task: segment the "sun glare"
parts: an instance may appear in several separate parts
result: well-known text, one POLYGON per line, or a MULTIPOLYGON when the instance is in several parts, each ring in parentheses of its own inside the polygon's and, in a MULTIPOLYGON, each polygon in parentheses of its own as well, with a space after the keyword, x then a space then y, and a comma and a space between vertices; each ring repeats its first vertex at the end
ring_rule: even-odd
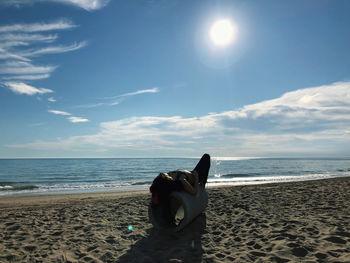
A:
POLYGON ((210 32, 210 37, 214 44, 220 46, 226 46, 230 44, 234 39, 235 38, 237 29, 236 28, 231 22, 229 19, 222 19, 224 20, 219 20, 214 23, 211 27, 210 32))

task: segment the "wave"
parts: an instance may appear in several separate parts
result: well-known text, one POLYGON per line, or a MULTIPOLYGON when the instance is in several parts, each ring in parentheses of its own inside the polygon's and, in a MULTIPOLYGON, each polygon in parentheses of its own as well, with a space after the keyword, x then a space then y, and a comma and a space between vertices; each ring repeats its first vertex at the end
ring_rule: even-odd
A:
POLYGON ((31 190, 38 189, 39 187, 35 185, 20 185, 16 186, 8 185, 1 185, 0 187, 0 191, 18 191, 31 190))
POLYGON ((0 180, 0 187, 9 186, 13 184, 15 183, 13 182, 6 182, 8 181, 2 182, 0 180))
MULTIPOLYGON (((112 181, 99 178, 95 180, 88 179, 81 182, 73 182, 67 181, 63 183, 59 182, 44 182, 38 181, 24 182, 25 180, 21 182, 12 182, 9 180, 0 181, 0 195, 25 194, 31 194, 72 193, 101 191, 126 190, 144 190, 152 184, 151 178, 145 178, 139 177, 137 180, 135 176, 134 177, 126 178, 122 181, 116 180, 112 181)), ((293 172, 289 173, 290 170, 278 171, 271 170, 260 173, 227 173, 222 175, 218 174, 214 175, 212 173, 208 179, 208 186, 225 185, 245 185, 254 184, 277 183, 323 179, 335 177, 350 176, 350 168, 341 168, 336 172, 337 168, 332 171, 314 172, 309 169, 305 169, 302 171, 293 172)))
POLYGON ((65 184, 43 185, 28 185, 30 184, 22 185, 12 185, 16 183, 10 182, 2 182, 2 185, 0 185, 0 195, 13 194, 24 194, 47 193, 73 193, 97 191, 121 190, 126 189, 144 189, 153 182, 151 181, 142 181, 138 182, 117 182, 109 183, 111 182, 103 183, 99 183, 97 182, 94 184, 83 183, 79 184, 71 184, 67 183, 65 184))
POLYGON ((217 161, 232 161, 247 160, 256 159, 260 159, 263 157, 211 157, 212 160, 217 161))
POLYGON ((262 176, 263 174, 258 173, 254 173, 248 174, 240 173, 234 174, 236 173, 230 173, 232 174, 217 175, 213 175, 217 178, 232 178, 243 177, 247 177, 262 176))
POLYGON ((142 182, 136 182, 130 184, 132 185, 148 185, 152 184, 153 181, 140 181, 142 182))
POLYGON ((339 169, 336 171, 341 172, 350 172, 350 168, 346 169, 339 169))
POLYGON ((20 185, 28 184, 31 182, 21 181, 17 182, 5 181, 0 181, 0 188, 1 186, 5 186, 20 185))
POLYGON ((219 185, 247 185, 254 184, 277 183, 288 182, 303 181, 314 180, 341 177, 341 175, 332 174, 326 173, 322 173, 320 174, 305 174, 297 175, 289 176, 291 175, 269 176, 245 176, 241 177, 217 178, 208 178, 208 182, 210 186, 219 185))

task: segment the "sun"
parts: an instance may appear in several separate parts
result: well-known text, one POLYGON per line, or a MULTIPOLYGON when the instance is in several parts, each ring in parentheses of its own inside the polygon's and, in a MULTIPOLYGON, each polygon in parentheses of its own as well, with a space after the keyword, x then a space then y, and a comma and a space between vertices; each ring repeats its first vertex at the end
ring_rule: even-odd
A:
POLYGON ((236 36, 237 30, 236 28, 229 19, 224 19, 216 21, 211 27, 210 30, 210 37, 214 44, 218 46, 226 46, 232 43, 236 36))

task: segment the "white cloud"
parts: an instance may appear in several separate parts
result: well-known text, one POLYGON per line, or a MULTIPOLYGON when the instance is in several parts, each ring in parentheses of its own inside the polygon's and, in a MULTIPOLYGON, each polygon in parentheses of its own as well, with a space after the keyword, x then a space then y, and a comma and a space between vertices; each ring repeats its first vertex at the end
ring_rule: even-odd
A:
POLYGON ((154 88, 148 89, 138 90, 134 92, 127 93, 115 96, 110 97, 106 97, 103 99, 114 99, 119 98, 132 96, 148 93, 157 93, 159 92, 159 88, 155 87, 154 88))
POLYGON ((30 45, 26 42, 20 41, 7 41, 3 43, 0 42, 0 46, 3 48, 8 48, 6 49, 19 46, 26 46, 30 45))
POLYGON ((0 33, 21 32, 40 32, 58 30, 64 30, 71 29, 77 27, 77 26, 67 19, 61 19, 50 23, 40 23, 20 24, 14 24, 10 25, 0 26, 0 33))
POLYGON ((31 57, 48 54, 63 53, 74 51, 82 48, 86 46, 87 42, 85 41, 84 41, 80 43, 75 43, 71 45, 67 46, 56 46, 46 47, 41 49, 25 51, 20 53, 22 57, 31 57))
POLYGON ((52 97, 48 98, 48 101, 51 102, 57 102, 55 101, 57 100, 52 97))
POLYGON ((7 42, 33 42, 51 42, 55 41, 58 37, 58 35, 57 34, 51 35, 34 34, 20 33, 15 33, 17 34, 11 33, 7 33, 5 34, 1 34, 0 37, 0 45, 7 42))
POLYGON ((49 74, 54 71, 57 67, 58 66, 36 66, 28 62, 20 61, 11 61, 1 64, 0 65, 0 74, 12 74, 23 75, 44 74, 49 74))
POLYGON ((120 101, 122 98, 134 96, 142 94, 151 93, 157 93, 159 92, 159 88, 155 87, 154 88, 148 89, 139 90, 134 92, 127 93, 116 96, 105 98, 106 99, 114 99, 119 98, 120 100, 117 100, 110 103, 107 105, 114 106, 120 104, 120 101))
POLYGON ((0 60, 15 59, 26 61, 31 61, 23 57, 19 56, 18 55, 7 52, 1 52, 0 50, 0 60))
MULTIPOLYGON (((279 156, 283 154, 315 154, 322 153, 330 155, 350 147, 350 135, 349 131, 350 121, 350 82, 338 82, 330 85, 298 90, 284 94, 279 98, 245 106, 236 110, 210 114, 200 117, 184 118, 179 116, 163 117, 152 116, 134 117, 113 121, 101 123, 99 133, 72 137, 58 142, 43 142, 26 144, 21 147, 39 149, 44 148, 53 150, 58 147, 67 151, 74 149, 87 149, 102 148, 112 152, 132 149, 139 152, 149 153, 156 150, 162 150, 165 154, 174 151, 181 151, 185 155, 189 153, 208 151, 215 155, 252 156, 279 156)), ((17 148, 22 146, 15 144, 17 148)))
POLYGON ((38 74, 36 75, 24 75, 8 76, 2 78, 5 80, 36 80, 45 79, 50 77, 50 74, 38 74))
POLYGON ((89 120, 85 118, 77 117, 72 117, 74 116, 66 118, 71 122, 74 123, 88 122, 89 120))
POLYGON ((126 93, 121 95, 109 97, 101 98, 104 100, 112 100, 118 98, 119 98, 119 100, 115 100, 111 102, 106 102, 90 104, 78 105, 74 107, 77 108, 93 108, 103 106, 114 106, 120 104, 123 99, 123 98, 127 97, 134 96, 147 93, 157 93, 159 92, 159 88, 150 88, 152 89, 147 89, 135 91, 136 92, 126 93))
POLYGON ((100 9, 104 7, 108 4, 110 0, 3 0, 3 4, 19 6, 32 4, 42 2, 51 2, 62 3, 76 6, 84 9, 88 11, 92 11, 100 9))
POLYGON ((71 116, 72 114, 64 111, 56 110, 50 110, 47 112, 52 113, 56 115, 69 116, 71 117, 67 117, 66 119, 73 123, 81 123, 90 121, 88 119, 79 117, 71 116))
POLYGON ((159 91, 159 90, 156 86, 155 88, 140 90, 139 90, 135 92, 128 93, 120 95, 119 97, 135 96, 136 95, 147 93, 158 93, 159 91))
POLYGON ((17 54, 15 54, 4 49, 0 46, 0 60, 7 60, 11 59, 18 60, 26 61, 30 61, 30 59, 24 57, 17 54))
POLYGON ((37 80, 50 77, 51 74, 58 66, 46 65, 35 65, 36 63, 32 62, 32 58, 45 55, 62 53, 75 51, 84 47, 87 45, 87 41, 75 42, 69 45, 55 44, 47 45, 54 42, 58 39, 58 34, 42 33, 42 32, 73 29, 78 26, 67 19, 60 19, 50 23, 45 22, 39 23, 30 23, 26 24, 22 23, 0 26, 0 61, 5 60, 0 65, 0 78, 3 80, 37 80))
POLYGON ((106 105, 105 103, 97 103, 93 104, 88 104, 78 105, 73 108, 94 108, 106 105))
POLYGON ((109 104, 110 106, 114 106, 120 104, 120 102, 119 101, 115 101, 109 104))
POLYGON ((12 91, 17 94, 21 94, 30 95, 50 93, 53 92, 52 90, 43 88, 36 88, 27 84, 19 82, 7 82, 3 84, 8 87, 12 91))
POLYGON ((317 111, 336 110, 349 109, 350 101, 350 95, 349 91, 350 87, 350 82, 340 82, 330 85, 297 90, 292 92, 288 92, 278 99, 270 100, 260 103, 246 106, 242 110, 247 113, 254 112, 254 117, 259 117, 268 114, 278 114, 285 109, 289 108, 297 112, 300 110, 312 110, 317 111))
POLYGON ((110 0, 53 0, 55 1, 70 4, 75 5, 84 9, 88 11, 92 11, 100 9, 104 7, 108 4, 110 0))
POLYGON ((58 115, 70 116, 71 114, 67 112, 56 110, 49 110, 48 112, 58 115))

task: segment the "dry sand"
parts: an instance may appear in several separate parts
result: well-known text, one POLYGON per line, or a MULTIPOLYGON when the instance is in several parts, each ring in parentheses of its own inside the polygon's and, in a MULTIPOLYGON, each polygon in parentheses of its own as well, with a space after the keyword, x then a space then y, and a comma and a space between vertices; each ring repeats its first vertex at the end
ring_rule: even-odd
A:
POLYGON ((147 212, 150 196, 145 192, 110 193, 46 196, 0 197, 0 262, 225 262, 350 262, 350 177, 327 180, 251 186, 230 187, 209 189, 209 204, 205 212, 198 217, 187 227, 179 233, 164 233, 154 229, 148 220, 147 212), (133 226, 133 231, 128 229, 129 224, 133 226))

